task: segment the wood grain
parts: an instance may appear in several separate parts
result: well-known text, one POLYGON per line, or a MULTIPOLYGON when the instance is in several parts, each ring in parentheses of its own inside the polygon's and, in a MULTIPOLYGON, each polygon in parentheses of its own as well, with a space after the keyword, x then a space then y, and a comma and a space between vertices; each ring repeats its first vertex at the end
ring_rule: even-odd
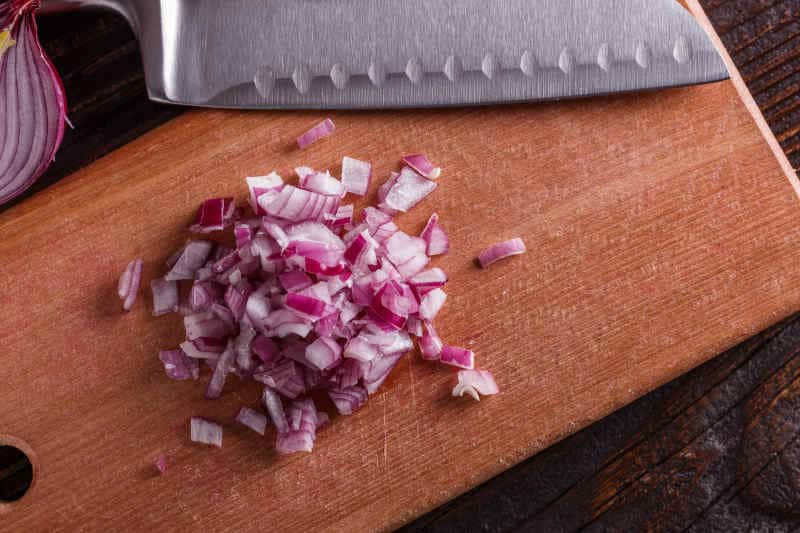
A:
POLYGON ((4 257, 0 306, 28 311, 3 317, 0 360, 0 418, 6 431, 27 441, 36 453, 37 479, 28 497, 5 509, 4 522, 14 529, 59 528, 117 529, 136 520, 137 528, 206 526, 257 529, 246 509, 263 508, 263 519, 289 529, 376 529, 399 525, 481 482, 670 379, 799 307, 800 275, 794 273, 800 234, 794 222, 798 201, 729 83, 659 93, 536 106, 418 112, 336 114, 337 136, 301 154, 292 148, 292 139, 320 116, 309 113, 190 112, 0 215, 0 257, 4 257), (440 262, 453 278, 442 334, 478 350, 481 364, 494 370, 504 394, 474 406, 448 398, 453 373, 414 359, 401 363, 386 388, 355 417, 340 419, 320 435, 314 455, 278 458, 267 444, 230 422, 240 403, 254 403, 259 391, 251 385, 234 385, 219 402, 205 402, 200 383, 168 383, 154 354, 180 339, 179 319, 150 319, 145 298, 131 315, 121 316, 113 294, 114 281, 129 257, 144 256, 148 281, 179 242, 199 198, 228 192, 241 196, 241 176, 276 168, 284 173, 298 162, 335 169, 341 155, 387 154, 376 162, 378 175, 388 175, 398 154, 424 147, 447 169, 439 193, 400 224, 414 232, 434 209, 448 222, 454 252, 440 262), (485 244, 512 234, 524 236, 533 252, 523 260, 506 262, 488 273, 475 269, 472 259, 485 244), (224 450, 202 449, 187 443, 187 419, 196 413, 220 420, 227 429, 224 450), (150 460, 165 451, 172 466, 165 477, 152 477, 150 460), (675 127, 683 116, 695 117, 690 127, 675 127))

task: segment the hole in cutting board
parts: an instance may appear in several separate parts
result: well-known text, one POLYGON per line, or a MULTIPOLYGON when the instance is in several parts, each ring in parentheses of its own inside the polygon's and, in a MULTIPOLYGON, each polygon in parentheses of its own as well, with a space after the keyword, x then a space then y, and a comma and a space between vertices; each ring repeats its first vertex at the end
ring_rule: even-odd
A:
POLYGON ((34 469, 30 454, 29 448, 15 439, 11 440, 0 438, 0 512, 5 504, 9 504, 21 499, 31 488, 34 478, 34 469))

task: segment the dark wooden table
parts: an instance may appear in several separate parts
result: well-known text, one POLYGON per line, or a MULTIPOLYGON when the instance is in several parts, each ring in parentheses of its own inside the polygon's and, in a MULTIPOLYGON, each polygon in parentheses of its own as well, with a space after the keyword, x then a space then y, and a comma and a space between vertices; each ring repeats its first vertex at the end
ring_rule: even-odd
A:
MULTIPOLYGON (((591 530, 800 531, 800 356, 800 314, 786 320, 427 515, 406 527, 407 531, 497 531, 516 530, 559 531, 591 530)), ((25 196, 32 195, 106 153, 181 113, 181 109, 147 102, 137 43, 121 18, 104 12, 65 15, 40 21, 41 36, 47 50, 64 79, 74 131, 68 131, 54 166, 25 196)), ((794 168, 800 167, 800 0, 702 0, 707 11, 794 168)))

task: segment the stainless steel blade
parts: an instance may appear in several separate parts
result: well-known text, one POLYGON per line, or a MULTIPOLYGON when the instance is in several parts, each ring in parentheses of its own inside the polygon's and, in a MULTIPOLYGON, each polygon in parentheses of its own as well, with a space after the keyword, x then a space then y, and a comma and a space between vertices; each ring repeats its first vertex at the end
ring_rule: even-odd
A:
POLYGON ((104 5, 112 4, 125 13, 140 36, 150 97, 156 100, 189 105, 248 108, 364 108, 480 104, 543 100, 666 87, 720 80, 727 76, 725 66, 708 38, 687 11, 673 0, 101 0, 104 5))

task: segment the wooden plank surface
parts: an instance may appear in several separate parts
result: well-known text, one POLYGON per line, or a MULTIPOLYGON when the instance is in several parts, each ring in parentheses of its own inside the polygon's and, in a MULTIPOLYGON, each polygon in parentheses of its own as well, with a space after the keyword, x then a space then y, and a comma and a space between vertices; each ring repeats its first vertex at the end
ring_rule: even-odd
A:
POLYGON ((292 148, 292 139, 319 115, 298 113, 191 112, 150 133, 0 216, 3 308, 25 308, 25 312, 3 316, 0 411, 4 431, 26 440, 35 452, 37 479, 28 497, 5 508, 4 522, 14 528, 117 528, 136 520, 137 528, 206 526, 257 529, 247 509, 262 508, 263 520, 294 529, 384 528, 398 525, 443 502, 692 367, 799 307, 800 275, 792 273, 800 232, 794 225, 798 201, 729 83, 649 94, 536 106, 419 112, 337 114, 337 136, 301 154, 292 148), (112 292, 115 280, 128 257, 146 257, 146 282, 185 236, 183 231, 199 199, 212 194, 241 193, 241 176, 276 168, 284 172, 299 162, 335 169, 342 154, 376 157, 378 175, 388 175, 398 154, 423 147, 447 169, 440 191, 415 212, 401 218, 401 226, 414 232, 433 209, 448 223, 454 251, 438 263, 451 273, 450 299, 440 327, 445 337, 475 348, 503 387, 503 395, 475 405, 448 399, 453 373, 412 358, 399 366, 383 391, 354 417, 338 418, 320 435, 314 455, 278 458, 267 444, 229 422, 239 405, 257 401, 257 387, 235 384, 219 402, 204 401, 202 384, 167 382, 154 354, 180 339, 179 319, 151 319, 145 305, 122 317, 112 292), (482 246, 511 234, 525 237, 532 253, 483 273, 471 261, 482 246), (223 450, 202 449, 187 443, 187 419, 197 413, 223 421, 228 432, 223 450), (163 451, 173 464, 167 476, 152 477, 150 459, 163 451))

